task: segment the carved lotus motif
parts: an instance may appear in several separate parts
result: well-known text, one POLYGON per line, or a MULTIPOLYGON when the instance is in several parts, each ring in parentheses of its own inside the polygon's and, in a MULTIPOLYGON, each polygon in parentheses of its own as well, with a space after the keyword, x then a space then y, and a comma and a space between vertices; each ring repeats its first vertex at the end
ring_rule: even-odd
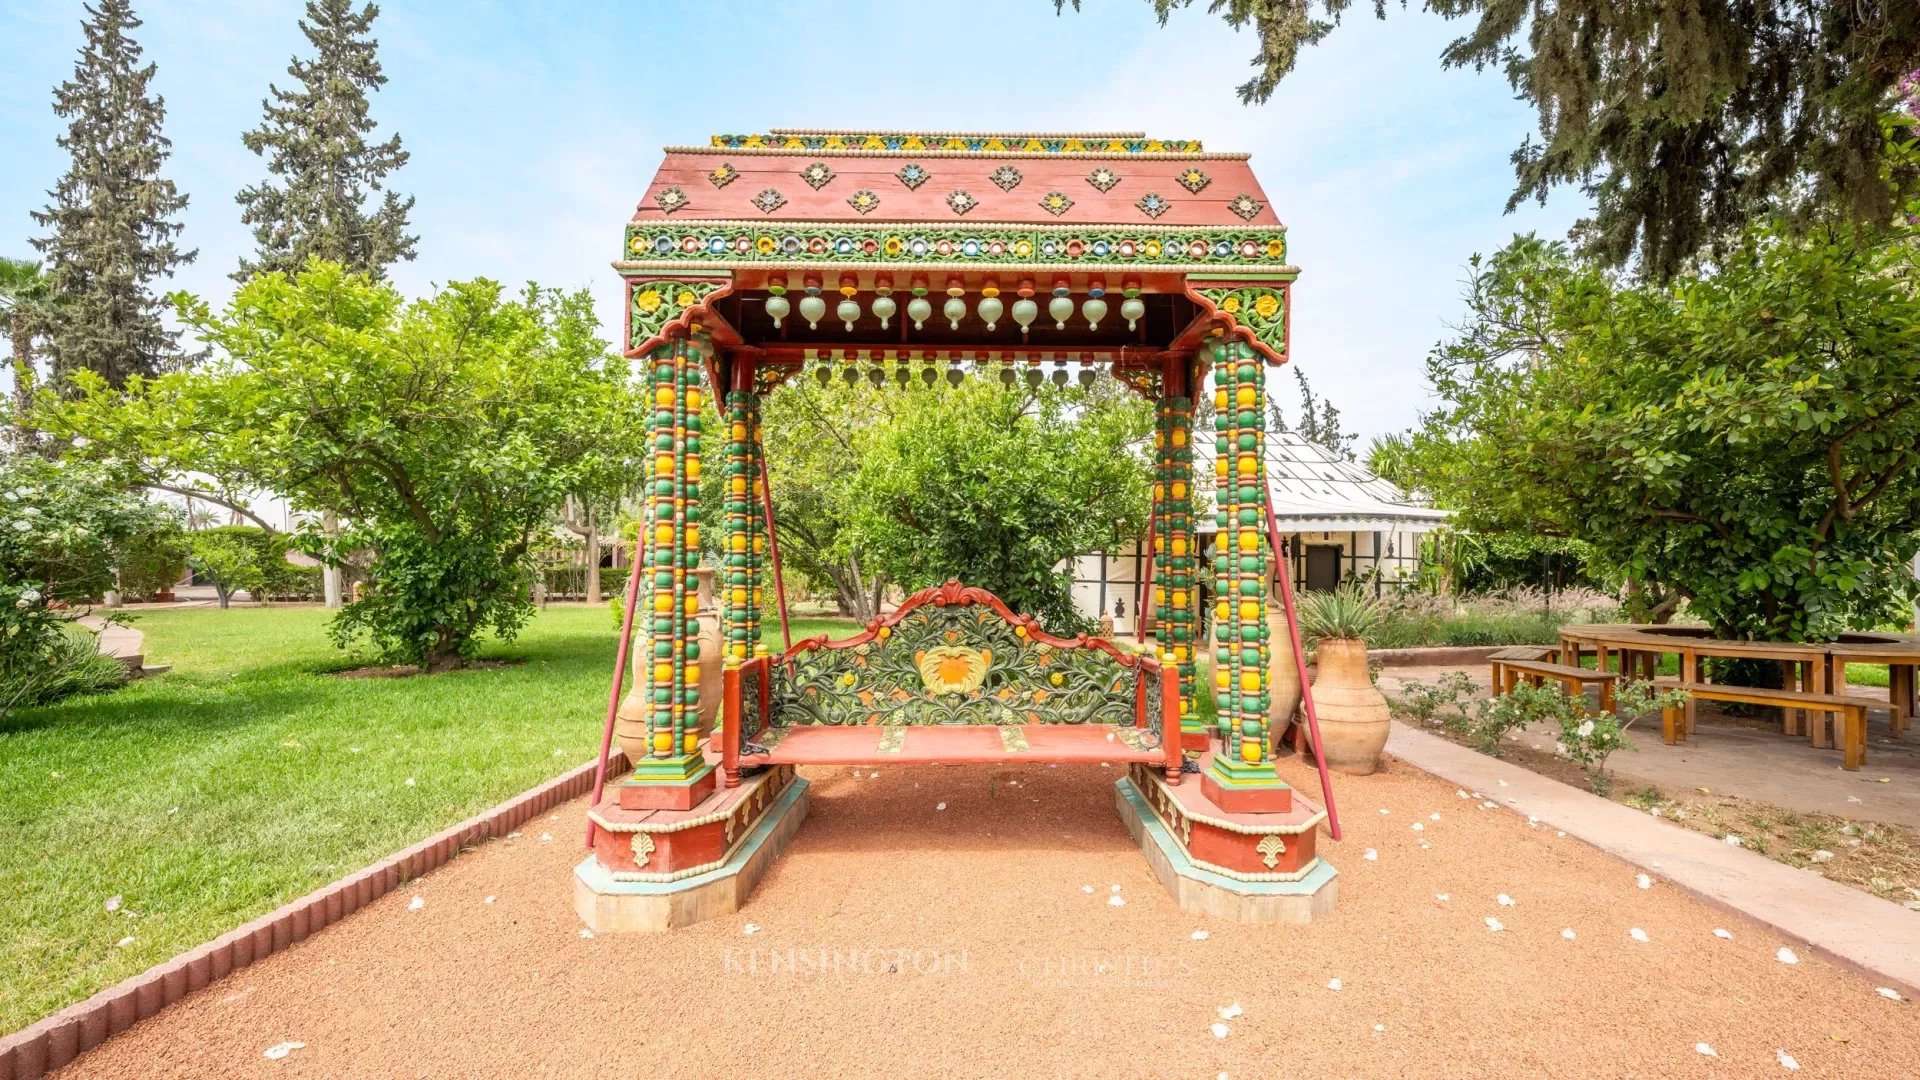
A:
POLYGON ((951 694, 967 694, 979 689, 984 681, 991 659, 991 651, 955 645, 940 645, 925 650, 915 655, 916 665, 929 694, 935 697, 951 694))

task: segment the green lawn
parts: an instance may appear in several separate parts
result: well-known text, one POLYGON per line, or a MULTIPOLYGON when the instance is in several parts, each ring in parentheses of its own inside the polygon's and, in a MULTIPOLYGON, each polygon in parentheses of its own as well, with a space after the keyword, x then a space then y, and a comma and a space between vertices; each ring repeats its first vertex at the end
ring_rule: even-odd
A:
MULTIPOLYGON (((173 664, 172 672, 116 692, 15 713, 0 725, 0 1034, 8 1033, 588 760, 597 749, 617 635, 604 608, 568 607, 542 611, 515 644, 485 650, 523 663, 427 678, 345 679, 326 674, 357 662, 331 645, 324 632, 327 612, 306 608, 160 611, 139 617, 149 663, 173 664), (115 895, 123 899, 118 914, 104 908, 115 895)), ((847 623, 796 621, 795 636, 852 630, 847 623)), ((553 842, 578 844, 571 832, 553 842)))

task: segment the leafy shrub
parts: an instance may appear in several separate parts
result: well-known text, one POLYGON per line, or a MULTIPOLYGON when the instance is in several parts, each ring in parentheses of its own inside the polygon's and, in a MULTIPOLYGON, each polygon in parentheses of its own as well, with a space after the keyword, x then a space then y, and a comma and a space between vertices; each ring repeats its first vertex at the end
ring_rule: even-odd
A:
POLYGON ((1317 640, 1341 639, 1364 640, 1372 639, 1384 620, 1384 612, 1380 602, 1352 583, 1330 592, 1307 593, 1298 600, 1298 620, 1302 635, 1317 640))
POLYGON ((0 673, 0 719, 13 708, 49 704, 77 694, 106 692, 118 688, 129 677, 126 668, 119 660, 99 653, 94 634, 69 626, 58 629, 36 664, 21 670, 0 673))
POLYGON ((168 527, 138 537, 130 543, 120 559, 118 580, 120 590, 129 600, 148 600, 179 582, 187 568, 188 547, 186 534, 170 522, 168 527))
POLYGON ((197 574, 210 580, 215 588, 220 608, 227 608, 233 593, 241 589, 259 591, 264 578, 257 546, 220 528, 194 533, 189 540, 189 564, 197 574))
POLYGON ((1434 685, 1412 680, 1404 681, 1399 695, 1391 699, 1392 706, 1406 718, 1424 725, 1447 726, 1463 714, 1463 700, 1472 700, 1477 689, 1472 677, 1463 670, 1444 674, 1434 685))

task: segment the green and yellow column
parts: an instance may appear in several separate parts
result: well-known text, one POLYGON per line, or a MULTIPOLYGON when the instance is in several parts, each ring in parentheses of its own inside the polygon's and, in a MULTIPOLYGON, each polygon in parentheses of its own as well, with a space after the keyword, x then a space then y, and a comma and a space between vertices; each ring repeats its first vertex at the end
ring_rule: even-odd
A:
POLYGON ((698 724, 700 666, 701 658, 697 622, 700 509, 702 366, 697 346, 683 337, 658 347, 645 360, 651 409, 646 427, 650 452, 643 555, 637 571, 647 574, 644 609, 648 617, 649 755, 633 764, 633 773, 620 792, 622 807, 688 809, 710 793, 714 784, 713 770, 700 751, 698 724))
POLYGON ((1226 809, 1253 812, 1288 809, 1291 799, 1272 766, 1269 716, 1272 645, 1266 614, 1266 574, 1273 555, 1265 527, 1265 363, 1246 342, 1219 339, 1211 344, 1215 390, 1216 514, 1214 644, 1216 698, 1220 744, 1202 781, 1207 794, 1226 809))
POLYGON ((1204 733, 1193 708, 1196 638, 1194 614, 1197 561, 1193 514, 1193 462, 1191 431, 1193 408, 1188 361, 1184 358, 1169 359, 1163 372, 1161 396, 1157 404, 1155 435, 1153 570, 1154 630, 1160 661, 1176 671, 1179 684, 1180 722, 1183 737, 1191 731, 1204 744, 1204 733))
POLYGON ((751 597, 753 587, 752 554, 755 491, 753 477, 753 422, 751 361, 737 358, 731 362, 731 383, 724 403, 728 432, 725 485, 724 577, 720 598, 726 667, 736 667, 756 655, 757 634, 751 597))
POLYGON ((765 511, 766 503, 765 449, 762 437, 762 399, 757 378, 749 381, 747 408, 748 443, 747 452, 747 474, 749 492, 747 562, 747 619, 752 656, 762 656, 768 653, 762 625, 762 616, 768 567, 769 524, 765 511))

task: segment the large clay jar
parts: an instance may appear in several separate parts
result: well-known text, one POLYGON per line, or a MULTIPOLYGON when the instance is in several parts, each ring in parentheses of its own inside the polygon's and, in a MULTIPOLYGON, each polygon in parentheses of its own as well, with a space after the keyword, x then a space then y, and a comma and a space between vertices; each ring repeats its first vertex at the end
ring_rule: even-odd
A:
POLYGON ((1320 739, 1328 768, 1350 775, 1368 775, 1376 770, 1389 733, 1390 709, 1384 695, 1370 682, 1365 641, 1350 639, 1326 639, 1319 642, 1316 674, 1312 684, 1320 739))
MULTIPOLYGON (((697 711, 698 732, 702 740, 712 731, 720 711, 723 683, 722 640, 719 617, 713 595, 713 571, 705 568, 694 571, 697 582, 697 639, 699 647, 699 693, 697 711)), ((616 713, 615 736, 630 761, 642 760, 649 752, 647 729, 651 693, 652 657, 647 653, 649 635, 637 625, 629 664, 633 673, 630 686, 616 713)))
MULTIPOLYGON (((1270 610, 1268 617, 1271 664, 1269 690, 1270 696, 1269 728, 1274 746, 1278 746, 1295 720, 1302 698, 1302 689, 1298 669, 1283 610, 1270 610)), ((1279 609, 1279 602, 1273 601, 1270 608, 1279 609)))

